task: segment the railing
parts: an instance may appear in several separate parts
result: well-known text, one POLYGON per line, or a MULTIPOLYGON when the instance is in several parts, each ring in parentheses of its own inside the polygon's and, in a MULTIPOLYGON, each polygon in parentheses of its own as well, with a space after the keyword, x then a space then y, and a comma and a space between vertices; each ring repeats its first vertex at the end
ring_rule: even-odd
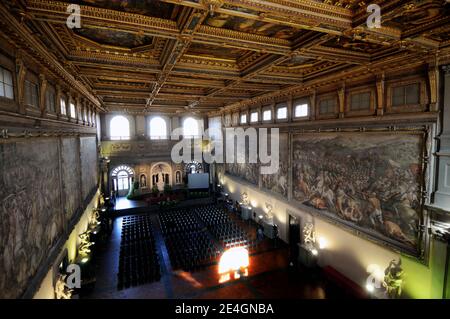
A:
POLYGON ((173 146, 177 141, 167 140, 148 140, 144 141, 126 140, 118 140, 114 141, 101 141, 101 153, 103 157, 126 156, 138 156, 153 157, 170 156, 171 151, 173 146))
MULTIPOLYGON (((148 139, 138 140, 123 139, 121 140, 103 140, 101 143, 101 155, 104 157, 123 157, 127 156, 144 157, 170 157, 173 146, 181 140, 163 139, 148 139)), ((194 143, 191 139, 191 147, 192 145, 191 154, 193 153, 194 143)))

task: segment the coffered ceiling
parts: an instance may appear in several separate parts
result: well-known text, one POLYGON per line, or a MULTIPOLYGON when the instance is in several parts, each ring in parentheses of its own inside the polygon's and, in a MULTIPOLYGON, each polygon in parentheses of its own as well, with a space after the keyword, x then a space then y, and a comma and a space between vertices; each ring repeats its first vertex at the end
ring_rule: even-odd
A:
POLYGON ((159 111, 172 113, 185 111, 210 112, 235 103, 294 86, 298 86, 311 80, 325 79, 337 72, 375 63, 400 54, 409 54, 413 56, 433 56, 450 47, 450 4, 443 0, 407 1, 370 1, 382 7, 382 28, 367 29, 367 2, 356 0, 263 0, 259 1, 241 0, 100 0, 66 1, 25 0, 23 10, 17 14, 45 45, 58 61, 64 65, 96 96, 107 111, 124 111, 132 113, 159 111), (66 26, 68 3, 81 4, 81 29, 71 29, 66 26))

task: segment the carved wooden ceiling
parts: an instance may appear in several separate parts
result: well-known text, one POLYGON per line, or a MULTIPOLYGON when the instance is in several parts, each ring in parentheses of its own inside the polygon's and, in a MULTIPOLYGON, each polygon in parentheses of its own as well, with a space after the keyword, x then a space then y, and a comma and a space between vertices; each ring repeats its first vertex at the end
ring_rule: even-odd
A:
POLYGON ((263 0, 259 1, 241 0, 97 0, 69 1, 23 0, 26 12, 16 16, 25 17, 25 23, 32 28, 59 62, 63 63, 100 101, 106 110, 136 113, 153 111, 174 112, 194 111, 208 112, 273 92, 330 77, 340 71, 365 66, 370 67, 376 63, 397 55, 423 57, 436 56, 450 47, 450 4, 444 0, 405 1, 397 0, 376 0, 369 2, 380 4, 382 12, 382 28, 369 29, 366 25, 368 2, 356 0, 263 0), (68 3, 81 4, 81 29, 69 29, 66 25, 68 3))

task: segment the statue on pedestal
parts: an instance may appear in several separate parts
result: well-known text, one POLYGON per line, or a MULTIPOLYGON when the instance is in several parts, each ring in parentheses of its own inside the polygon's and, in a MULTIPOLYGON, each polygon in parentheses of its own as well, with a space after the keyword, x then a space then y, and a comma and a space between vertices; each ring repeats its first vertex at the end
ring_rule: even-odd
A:
POLYGON ((265 203, 266 210, 265 217, 266 222, 270 224, 273 224, 273 208, 272 204, 268 203, 265 203))
POLYGON ((314 227, 313 223, 306 223, 303 229, 304 243, 305 245, 310 246, 314 246, 316 241, 314 227))
POLYGON ((383 285, 386 290, 386 293, 389 298, 398 298, 402 295, 402 290, 403 278, 404 272, 401 266, 401 260, 400 257, 398 261, 394 260, 391 261, 388 266, 385 270, 385 274, 384 278, 383 285))
POLYGON ((57 280, 55 284, 55 291, 56 299, 71 299, 73 291, 73 289, 68 288, 65 281, 65 276, 59 274, 57 280))
POLYGON ((245 206, 249 206, 249 201, 248 194, 245 192, 241 194, 241 205, 245 206))

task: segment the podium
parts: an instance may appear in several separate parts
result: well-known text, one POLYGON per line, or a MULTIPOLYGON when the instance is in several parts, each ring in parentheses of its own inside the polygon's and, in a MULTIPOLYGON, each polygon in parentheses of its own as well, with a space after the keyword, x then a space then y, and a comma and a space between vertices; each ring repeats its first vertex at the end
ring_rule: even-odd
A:
POLYGON ((252 218, 252 208, 248 206, 241 206, 241 218, 244 220, 248 220, 252 218))

